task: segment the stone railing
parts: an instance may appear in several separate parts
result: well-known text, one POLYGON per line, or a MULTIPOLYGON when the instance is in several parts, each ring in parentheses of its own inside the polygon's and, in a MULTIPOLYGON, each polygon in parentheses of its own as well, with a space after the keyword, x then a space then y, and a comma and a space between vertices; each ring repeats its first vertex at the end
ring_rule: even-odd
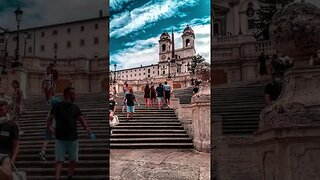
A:
POLYGON ((87 71, 87 72, 94 71, 106 71, 107 69, 107 63, 106 59, 96 59, 76 58, 53 59, 48 58, 30 57, 23 57, 22 62, 27 69, 33 71, 42 71, 44 72, 50 63, 53 63, 53 61, 56 61, 56 68, 59 69, 59 72, 68 72, 87 71))
POLYGON ((239 59, 243 57, 257 57, 263 52, 267 55, 271 56, 272 55, 276 53, 276 51, 273 47, 270 41, 254 41, 248 40, 250 41, 234 41, 233 45, 231 43, 227 46, 225 46, 225 43, 217 44, 213 47, 213 60, 216 61, 225 61, 239 59))
POLYGON ((236 44, 248 42, 254 42, 255 40, 254 36, 248 35, 236 35, 234 36, 214 36, 213 39, 213 45, 221 45, 236 44))

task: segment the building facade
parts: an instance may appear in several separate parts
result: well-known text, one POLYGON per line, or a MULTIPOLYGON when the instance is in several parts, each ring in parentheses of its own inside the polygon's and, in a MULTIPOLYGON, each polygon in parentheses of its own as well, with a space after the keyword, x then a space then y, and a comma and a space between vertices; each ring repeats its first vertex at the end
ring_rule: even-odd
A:
POLYGON ((181 36, 182 40, 183 48, 175 48, 174 38, 174 34, 172 32, 171 36, 166 32, 162 33, 158 40, 159 46, 159 50, 158 63, 146 66, 142 66, 128 69, 119 70, 115 72, 111 72, 110 76, 112 80, 132 81, 148 79, 151 80, 157 78, 164 78, 169 76, 174 77, 185 76, 190 74, 188 69, 191 65, 192 59, 196 54, 195 45, 195 36, 194 32, 190 26, 187 26, 184 30, 181 36))
MULTIPOLYGON (((19 43, 19 51, 21 57, 26 56, 31 57, 54 58, 100 58, 108 56, 107 42, 108 34, 108 21, 107 16, 104 16, 101 10, 98 17, 95 18, 63 23, 25 29, 20 30, 19 43)), ((14 57, 17 44, 17 31, 10 31, 10 35, 8 41, 8 50, 7 52, 9 57, 14 57)), ((0 41, 4 43, 3 36, 0 41)))
MULTIPOLYGON (((20 60, 24 66, 17 68, 11 68, 11 64, 15 59, 15 53, 17 41, 16 32, 11 32, 7 44, 7 55, 5 63, 3 55, 1 58, 1 65, 6 64, 6 70, 7 74, 1 74, 1 90, 8 93, 12 91, 11 84, 11 80, 18 80, 23 90, 25 96, 32 95, 42 95, 41 88, 44 75, 49 64, 55 62, 59 75, 56 92, 61 94, 64 88, 70 86, 74 87, 78 93, 102 92, 106 90, 108 86, 108 60, 109 62, 108 26, 109 16, 104 16, 100 10, 99 17, 95 18, 72 22, 58 24, 41 27, 30 28, 21 30, 19 44, 20 60)), ((1 40, 2 47, 4 46, 4 40, 1 40)))
MULTIPOLYGON (((259 65, 258 58, 262 52, 270 56, 276 53, 276 52, 269 41, 258 41, 253 35, 256 29, 254 21, 257 17, 257 12, 260 7, 259 0, 217 0, 213 2, 212 9, 213 14, 212 31, 212 48, 213 84, 220 84, 241 81, 253 81, 260 78, 259 71, 259 65)), ((270 60, 266 62, 270 67, 270 60)))

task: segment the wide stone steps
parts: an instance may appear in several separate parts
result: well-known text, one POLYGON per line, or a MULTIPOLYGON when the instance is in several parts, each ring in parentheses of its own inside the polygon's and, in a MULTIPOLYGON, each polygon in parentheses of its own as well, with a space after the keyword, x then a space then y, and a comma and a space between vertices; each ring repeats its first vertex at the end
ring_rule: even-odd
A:
POLYGON ((122 104, 120 99, 117 104, 117 109, 115 113, 119 118, 120 124, 117 126, 112 128, 112 133, 110 141, 111 145, 111 148, 117 149, 142 148, 193 148, 192 140, 186 133, 174 112, 172 109, 164 109, 160 111, 156 108, 153 107, 148 109, 143 105, 144 100, 142 95, 138 93, 134 94, 138 100, 141 104, 136 107, 133 119, 129 119, 127 122, 126 112, 122 112, 122 104))
POLYGON ((222 133, 226 135, 236 135, 251 134, 256 131, 259 127, 259 116, 261 111, 264 107, 264 91, 265 83, 253 83, 252 85, 248 84, 236 85, 234 86, 230 85, 214 87, 212 97, 212 113, 215 115, 221 115, 222 119, 222 133))
MULTIPOLYGON (((78 123, 79 151, 79 161, 76 166, 74 179, 93 180, 104 180, 109 178, 109 159, 108 152, 110 147, 108 143, 109 135, 108 125, 106 96, 99 95, 77 95, 77 99, 76 104, 80 105, 80 109, 87 120, 89 126, 96 136, 97 140, 91 140, 81 126, 78 123)), ((46 162, 39 160, 38 153, 40 152, 44 136, 44 131, 46 127, 46 117, 51 107, 46 104, 43 97, 33 96, 32 98, 28 97, 26 101, 26 112, 23 113, 19 123, 21 128, 24 132, 24 134, 20 136, 20 149, 16 165, 19 169, 27 172, 28 180, 46 180, 55 179, 54 174, 54 141, 50 142, 47 147, 46 154, 46 162)), ((67 171, 67 164, 63 166, 62 178, 66 179, 67 171)))

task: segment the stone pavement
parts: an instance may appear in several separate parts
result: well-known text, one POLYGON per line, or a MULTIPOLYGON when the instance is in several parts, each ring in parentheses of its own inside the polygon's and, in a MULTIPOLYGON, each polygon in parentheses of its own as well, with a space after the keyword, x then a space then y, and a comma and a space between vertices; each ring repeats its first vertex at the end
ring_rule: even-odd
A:
POLYGON ((116 149, 112 149, 110 152, 110 180, 117 180, 119 179, 124 180, 210 180, 210 153, 200 153, 193 150, 187 149, 128 149, 124 150, 116 149))

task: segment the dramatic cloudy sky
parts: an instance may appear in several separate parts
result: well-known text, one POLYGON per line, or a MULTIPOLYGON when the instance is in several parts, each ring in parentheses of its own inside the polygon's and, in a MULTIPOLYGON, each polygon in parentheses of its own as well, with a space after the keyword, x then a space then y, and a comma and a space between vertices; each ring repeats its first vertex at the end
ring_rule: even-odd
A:
POLYGON ((142 65, 156 64, 158 61, 158 43, 159 37, 166 29, 171 35, 171 30, 173 27, 175 39, 175 48, 181 48, 182 46, 181 33, 188 23, 194 31, 196 37, 195 44, 197 53, 201 54, 209 63, 210 51, 210 0, 141 0, 137 1, 131 0, 110 0, 110 53, 111 67, 115 63, 117 63, 120 69, 135 67, 142 65))
POLYGON ((100 8, 104 13, 105 16, 107 12, 107 7, 108 3, 107 0, 0 0, 0 27, 3 27, 15 30, 16 26, 14 11, 19 5, 24 12, 24 13, 21 25, 22 28, 34 27, 53 24, 73 21, 86 19, 98 17, 100 8))

